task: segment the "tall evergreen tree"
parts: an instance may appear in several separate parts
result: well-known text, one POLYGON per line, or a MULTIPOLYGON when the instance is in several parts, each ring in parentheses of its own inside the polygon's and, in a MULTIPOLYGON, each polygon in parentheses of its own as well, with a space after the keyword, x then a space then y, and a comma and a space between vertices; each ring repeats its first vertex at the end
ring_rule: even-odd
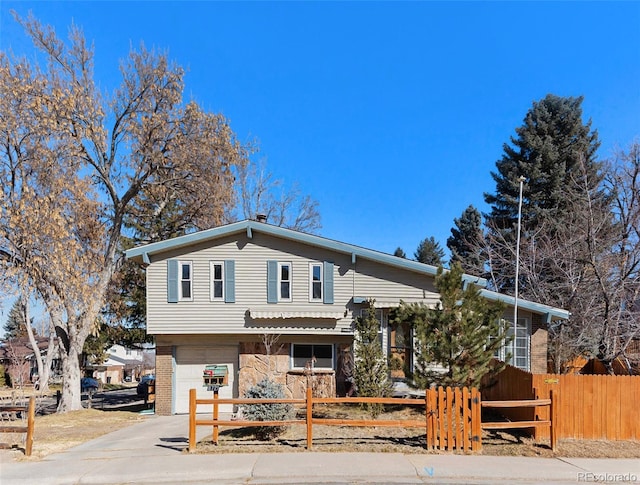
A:
POLYGON ((4 325, 4 339, 13 339, 27 336, 26 322, 24 308, 19 297, 14 303, 9 312, 7 320, 4 325))
POLYGON ((440 302, 436 309, 432 309, 417 303, 407 304, 403 302, 393 313, 392 318, 395 323, 407 322, 412 325, 415 337, 415 362, 413 380, 417 387, 426 388, 433 384, 447 386, 470 386, 479 387, 482 378, 487 374, 499 372, 502 366, 494 366, 492 362, 495 351, 502 346, 506 338, 506 329, 501 319, 504 309, 503 304, 490 303, 480 295, 480 291, 472 284, 463 288, 462 278, 463 272, 459 263, 455 263, 449 272, 439 268, 435 283, 437 289, 440 294, 440 302), (438 368, 445 368, 444 373, 438 368))
POLYGON ((397 257, 406 258, 406 254, 404 251, 401 247, 397 247, 393 255, 397 257))
MULTIPOLYGON (((597 132, 591 129, 591 121, 584 123, 582 119, 582 97, 561 97, 550 94, 540 101, 536 102, 525 116, 523 126, 516 128, 516 137, 511 137, 511 144, 505 144, 502 158, 496 162, 496 172, 491 172, 496 184, 495 194, 485 193, 485 200, 492 208, 486 219, 487 233, 491 271, 494 286, 501 291, 513 292, 514 282, 518 207, 519 203, 520 177, 524 177, 522 204, 521 233, 523 241, 533 241, 541 235, 551 236, 565 225, 576 193, 566 189, 580 185, 579 181, 584 180, 596 187, 603 178, 598 174, 601 166, 596 159, 596 152, 599 145, 597 132)), ((527 288, 522 286, 523 295, 527 295, 527 288)), ((552 280, 557 275, 548 275, 552 280)))
POLYGON ((440 266, 443 264, 443 260, 445 253, 440 245, 433 236, 432 236, 421 241, 414 254, 414 258, 419 262, 435 266, 440 266))
MULTIPOLYGON (((532 105, 510 146, 505 144, 503 158, 496 163, 497 171, 492 174, 496 183, 496 194, 485 194, 485 200, 492 206, 486 220, 486 236, 492 283, 499 290, 509 292, 515 291, 516 256, 520 251, 518 287, 520 296, 570 310, 571 320, 550 327, 550 348, 556 369, 563 369, 563 359, 572 355, 593 355, 598 353, 593 350, 598 332, 591 321, 596 314, 594 304, 598 298, 593 289, 606 286, 611 276, 595 278, 597 266, 606 255, 605 245, 616 247, 616 243, 609 243, 614 221, 611 210, 612 191, 608 194, 603 180, 607 172, 595 156, 599 145, 597 132, 591 129, 591 122, 582 122, 582 98, 548 96, 532 105), (520 185, 518 179, 525 176, 522 199, 521 242, 517 248, 517 221, 520 185)), ((611 307, 611 299, 604 307, 611 307)))
POLYGON ((485 194, 485 201, 492 206, 489 219, 497 229, 512 230, 517 217, 519 196, 519 179, 522 175, 526 180, 523 204, 523 219, 528 227, 537 227, 542 221, 561 216, 567 207, 566 188, 572 177, 582 177, 580 163, 585 160, 588 171, 593 174, 599 170, 600 164, 596 162, 596 154, 599 144, 597 132, 591 130, 591 122, 582 123, 582 97, 561 97, 549 94, 542 100, 534 103, 524 119, 524 124, 516 129, 517 137, 511 137, 511 143, 503 146, 504 154, 496 164, 497 172, 491 172, 496 184, 496 194, 485 194))
POLYGON ((484 274, 485 259, 482 248, 483 235, 481 226, 482 220, 480 213, 472 204, 463 211, 460 218, 453 219, 455 226, 451 230, 451 235, 447 240, 447 246, 451 252, 451 264, 456 263, 460 263, 464 271, 470 274, 476 275, 480 275, 484 274))

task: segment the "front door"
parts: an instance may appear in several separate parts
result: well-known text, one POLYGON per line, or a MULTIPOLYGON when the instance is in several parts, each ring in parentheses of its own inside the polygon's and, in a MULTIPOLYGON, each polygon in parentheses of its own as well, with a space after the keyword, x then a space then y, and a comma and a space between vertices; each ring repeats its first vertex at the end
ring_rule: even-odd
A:
POLYGON ((412 353, 411 334, 411 329, 409 323, 391 324, 389 330, 389 364, 392 378, 397 378, 401 379, 406 377, 406 372, 411 369, 411 357, 412 353))

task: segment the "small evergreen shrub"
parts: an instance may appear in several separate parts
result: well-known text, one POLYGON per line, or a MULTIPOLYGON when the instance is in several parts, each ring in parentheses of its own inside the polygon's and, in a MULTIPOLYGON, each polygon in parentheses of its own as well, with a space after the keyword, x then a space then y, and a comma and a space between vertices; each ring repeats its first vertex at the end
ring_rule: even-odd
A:
MULTIPOLYGON (((293 407, 291 404, 279 403, 273 404, 257 404, 245 405, 243 408, 243 417, 248 420, 257 421, 277 421, 290 419, 293 414, 293 407)), ((246 391, 245 398, 277 399, 285 397, 284 391, 282 385, 265 378, 246 391)), ((287 428, 284 426, 264 426, 262 427, 257 427, 255 433, 256 438, 260 440, 270 440, 281 434, 287 428)))
MULTIPOLYGON (((387 360, 380 341, 379 334, 380 323, 376 317, 376 311, 373 300, 370 300, 366 315, 355 318, 355 382, 358 396, 365 397, 387 397, 391 395, 393 390, 393 383, 390 378, 387 360)), ((367 403, 365 406, 370 414, 375 418, 385 409, 383 404, 367 403)))

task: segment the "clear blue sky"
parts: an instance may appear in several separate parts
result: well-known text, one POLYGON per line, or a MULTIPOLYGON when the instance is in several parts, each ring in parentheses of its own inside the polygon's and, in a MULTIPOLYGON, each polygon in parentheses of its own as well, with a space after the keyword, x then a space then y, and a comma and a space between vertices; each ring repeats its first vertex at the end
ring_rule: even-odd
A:
POLYGON ((320 202, 323 236, 387 252, 401 246, 410 257, 421 239, 433 235, 444 248, 454 221, 470 203, 486 212, 482 193, 496 190, 490 172, 533 102, 551 93, 563 96, 584 95, 584 113, 598 130, 602 141, 599 157, 609 157, 616 146, 626 146, 640 135, 640 2, 409 2, 405 3, 333 2, 19 2, 3 0, 0 6, 0 48, 31 55, 33 49, 9 13, 12 8, 24 16, 29 10, 64 36, 70 23, 75 22, 95 44, 97 79, 102 87, 112 88, 118 80, 117 62, 142 41, 148 46, 168 50, 172 59, 187 68, 185 97, 195 99, 207 109, 225 114, 241 140, 258 139, 269 169, 288 184, 297 181, 303 191, 320 202))

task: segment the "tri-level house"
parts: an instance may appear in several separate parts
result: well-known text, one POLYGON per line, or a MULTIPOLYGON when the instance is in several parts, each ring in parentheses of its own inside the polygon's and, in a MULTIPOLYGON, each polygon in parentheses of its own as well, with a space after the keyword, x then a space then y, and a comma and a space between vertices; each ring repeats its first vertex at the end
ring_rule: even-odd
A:
MULTIPOLYGON (((438 268, 380 252, 255 221, 247 220, 127 250, 126 256, 146 266, 147 302, 147 331, 156 338, 156 413, 161 414, 187 413, 189 388, 196 388, 200 397, 212 396, 202 384, 205 366, 226 365, 229 371, 228 385, 220 389, 220 397, 236 397, 267 375, 283 384, 289 396, 302 397, 306 384, 305 368, 312 368, 316 392, 327 395, 339 394, 345 387, 342 360, 350 353, 354 338, 354 321, 373 299, 380 323, 380 338, 389 356, 411 366, 412 342, 410 330, 388 324, 389 310, 399 305, 400 300, 434 305, 440 300, 433 283, 438 268)), ((485 298, 506 302, 505 319, 510 320, 515 337, 506 351, 513 356, 513 364, 528 370, 546 372, 546 327, 552 320, 569 318, 568 311, 524 300, 518 300, 518 320, 513 324, 514 298, 482 289, 485 298)), ((465 281, 484 287, 486 281, 466 274, 465 281)))

